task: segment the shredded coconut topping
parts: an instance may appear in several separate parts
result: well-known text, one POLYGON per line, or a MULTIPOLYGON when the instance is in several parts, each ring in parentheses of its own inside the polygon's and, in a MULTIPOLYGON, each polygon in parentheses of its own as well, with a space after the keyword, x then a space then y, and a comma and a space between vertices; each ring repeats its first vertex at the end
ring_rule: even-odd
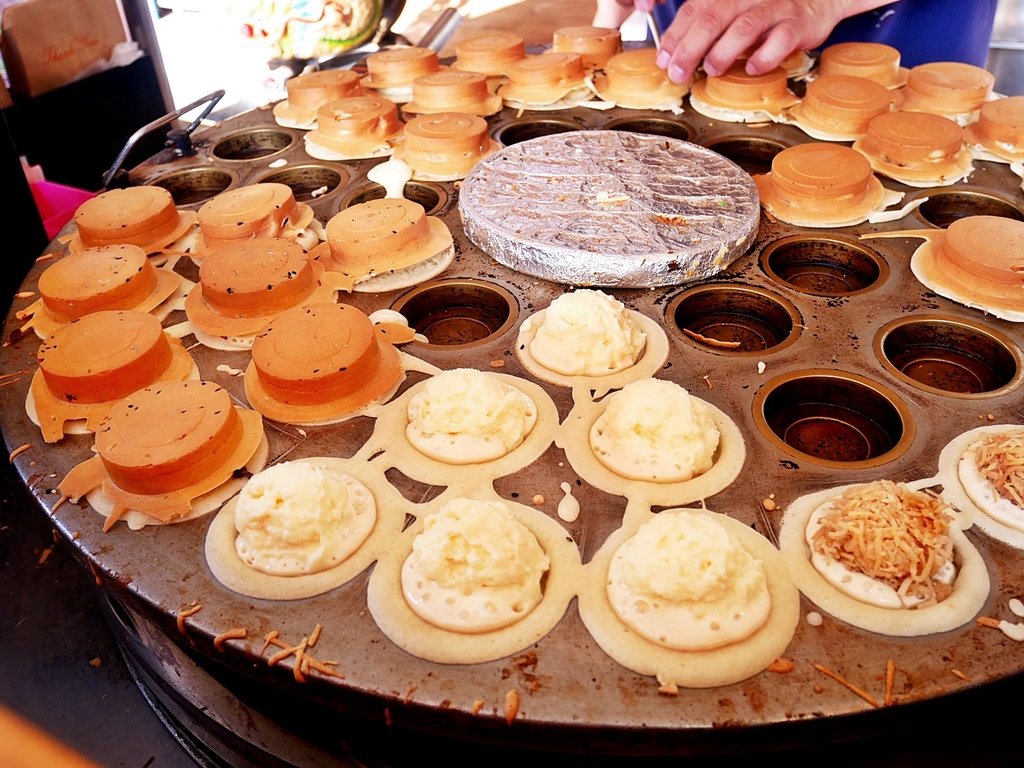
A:
POLYGON ((980 473, 996 490, 1000 496, 1019 507, 1024 509, 1024 431, 989 435, 975 446, 974 457, 980 473))
POLYGON ((926 492, 913 492, 904 483, 883 480, 848 489, 822 518, 820 528, 811 541, 815 550, 852 570, 889 584, 903 597, 914 597, 922 600, 918 608, 939 602, 951 593, 952 586, 936 579, 941 568, 953 560, 952 540, 949 535, 950 507, 942 498, 926 492))

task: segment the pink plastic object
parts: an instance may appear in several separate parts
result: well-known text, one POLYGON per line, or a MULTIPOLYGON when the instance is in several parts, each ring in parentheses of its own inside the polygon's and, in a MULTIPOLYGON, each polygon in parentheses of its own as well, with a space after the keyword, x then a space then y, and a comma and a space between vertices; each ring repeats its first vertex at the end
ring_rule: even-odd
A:
POLYGON ((94 193, 49 181, 43 180, 29 185, 37 208, 42 219, 47 236, 52 240, 73 216, 79 206, 86 201, 96 196, 94 193))

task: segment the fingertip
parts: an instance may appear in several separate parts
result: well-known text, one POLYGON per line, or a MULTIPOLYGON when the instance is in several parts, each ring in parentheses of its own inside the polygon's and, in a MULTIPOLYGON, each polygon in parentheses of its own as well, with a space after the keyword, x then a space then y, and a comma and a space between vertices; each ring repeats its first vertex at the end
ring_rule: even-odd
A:
POLYGON ((674 64, 668 67, 667 73, 670 80, 675 83, 682 84, 686 82, 688 78, 688 74, 683 69, 674 64))
POLYGON ((706 74, 710 76, 715 77, 719 76, 723 73, 719 68, 710 62, 706 58, 702 65, 706 74))
POLYGON ((667 50, 662 49, 658 51, 656 58, 656 66, 662 69, 666 69, 668 66, 672 55, 667 50))

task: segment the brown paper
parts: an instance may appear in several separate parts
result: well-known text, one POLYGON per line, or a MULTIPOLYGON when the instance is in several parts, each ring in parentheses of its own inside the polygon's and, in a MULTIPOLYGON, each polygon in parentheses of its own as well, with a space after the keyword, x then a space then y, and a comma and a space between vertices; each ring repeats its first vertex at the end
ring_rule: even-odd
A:
POLYGON ((0 46, 11 84, 11 93, 16 97, 31 97, 40 95, 70 82, 93 63, 110 58, 114 45, 129 40, 119 0, 28 0, 6 7, 3 12, 0 46))

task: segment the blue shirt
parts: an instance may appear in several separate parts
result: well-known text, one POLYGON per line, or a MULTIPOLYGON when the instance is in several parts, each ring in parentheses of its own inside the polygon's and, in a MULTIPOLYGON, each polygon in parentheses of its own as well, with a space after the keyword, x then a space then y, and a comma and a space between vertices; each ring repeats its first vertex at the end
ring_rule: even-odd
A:
MULTIPOLYGON (((839 23, 821 47, 849 41, 886 43, 901 51, 901 66, 910 67, 932 61, 959 61, 985 67, 998 0, 901 0, 849 18, 839 23)), ((668 0, 654 9, 660 30, 667 29, 683 0, 668 0)))

